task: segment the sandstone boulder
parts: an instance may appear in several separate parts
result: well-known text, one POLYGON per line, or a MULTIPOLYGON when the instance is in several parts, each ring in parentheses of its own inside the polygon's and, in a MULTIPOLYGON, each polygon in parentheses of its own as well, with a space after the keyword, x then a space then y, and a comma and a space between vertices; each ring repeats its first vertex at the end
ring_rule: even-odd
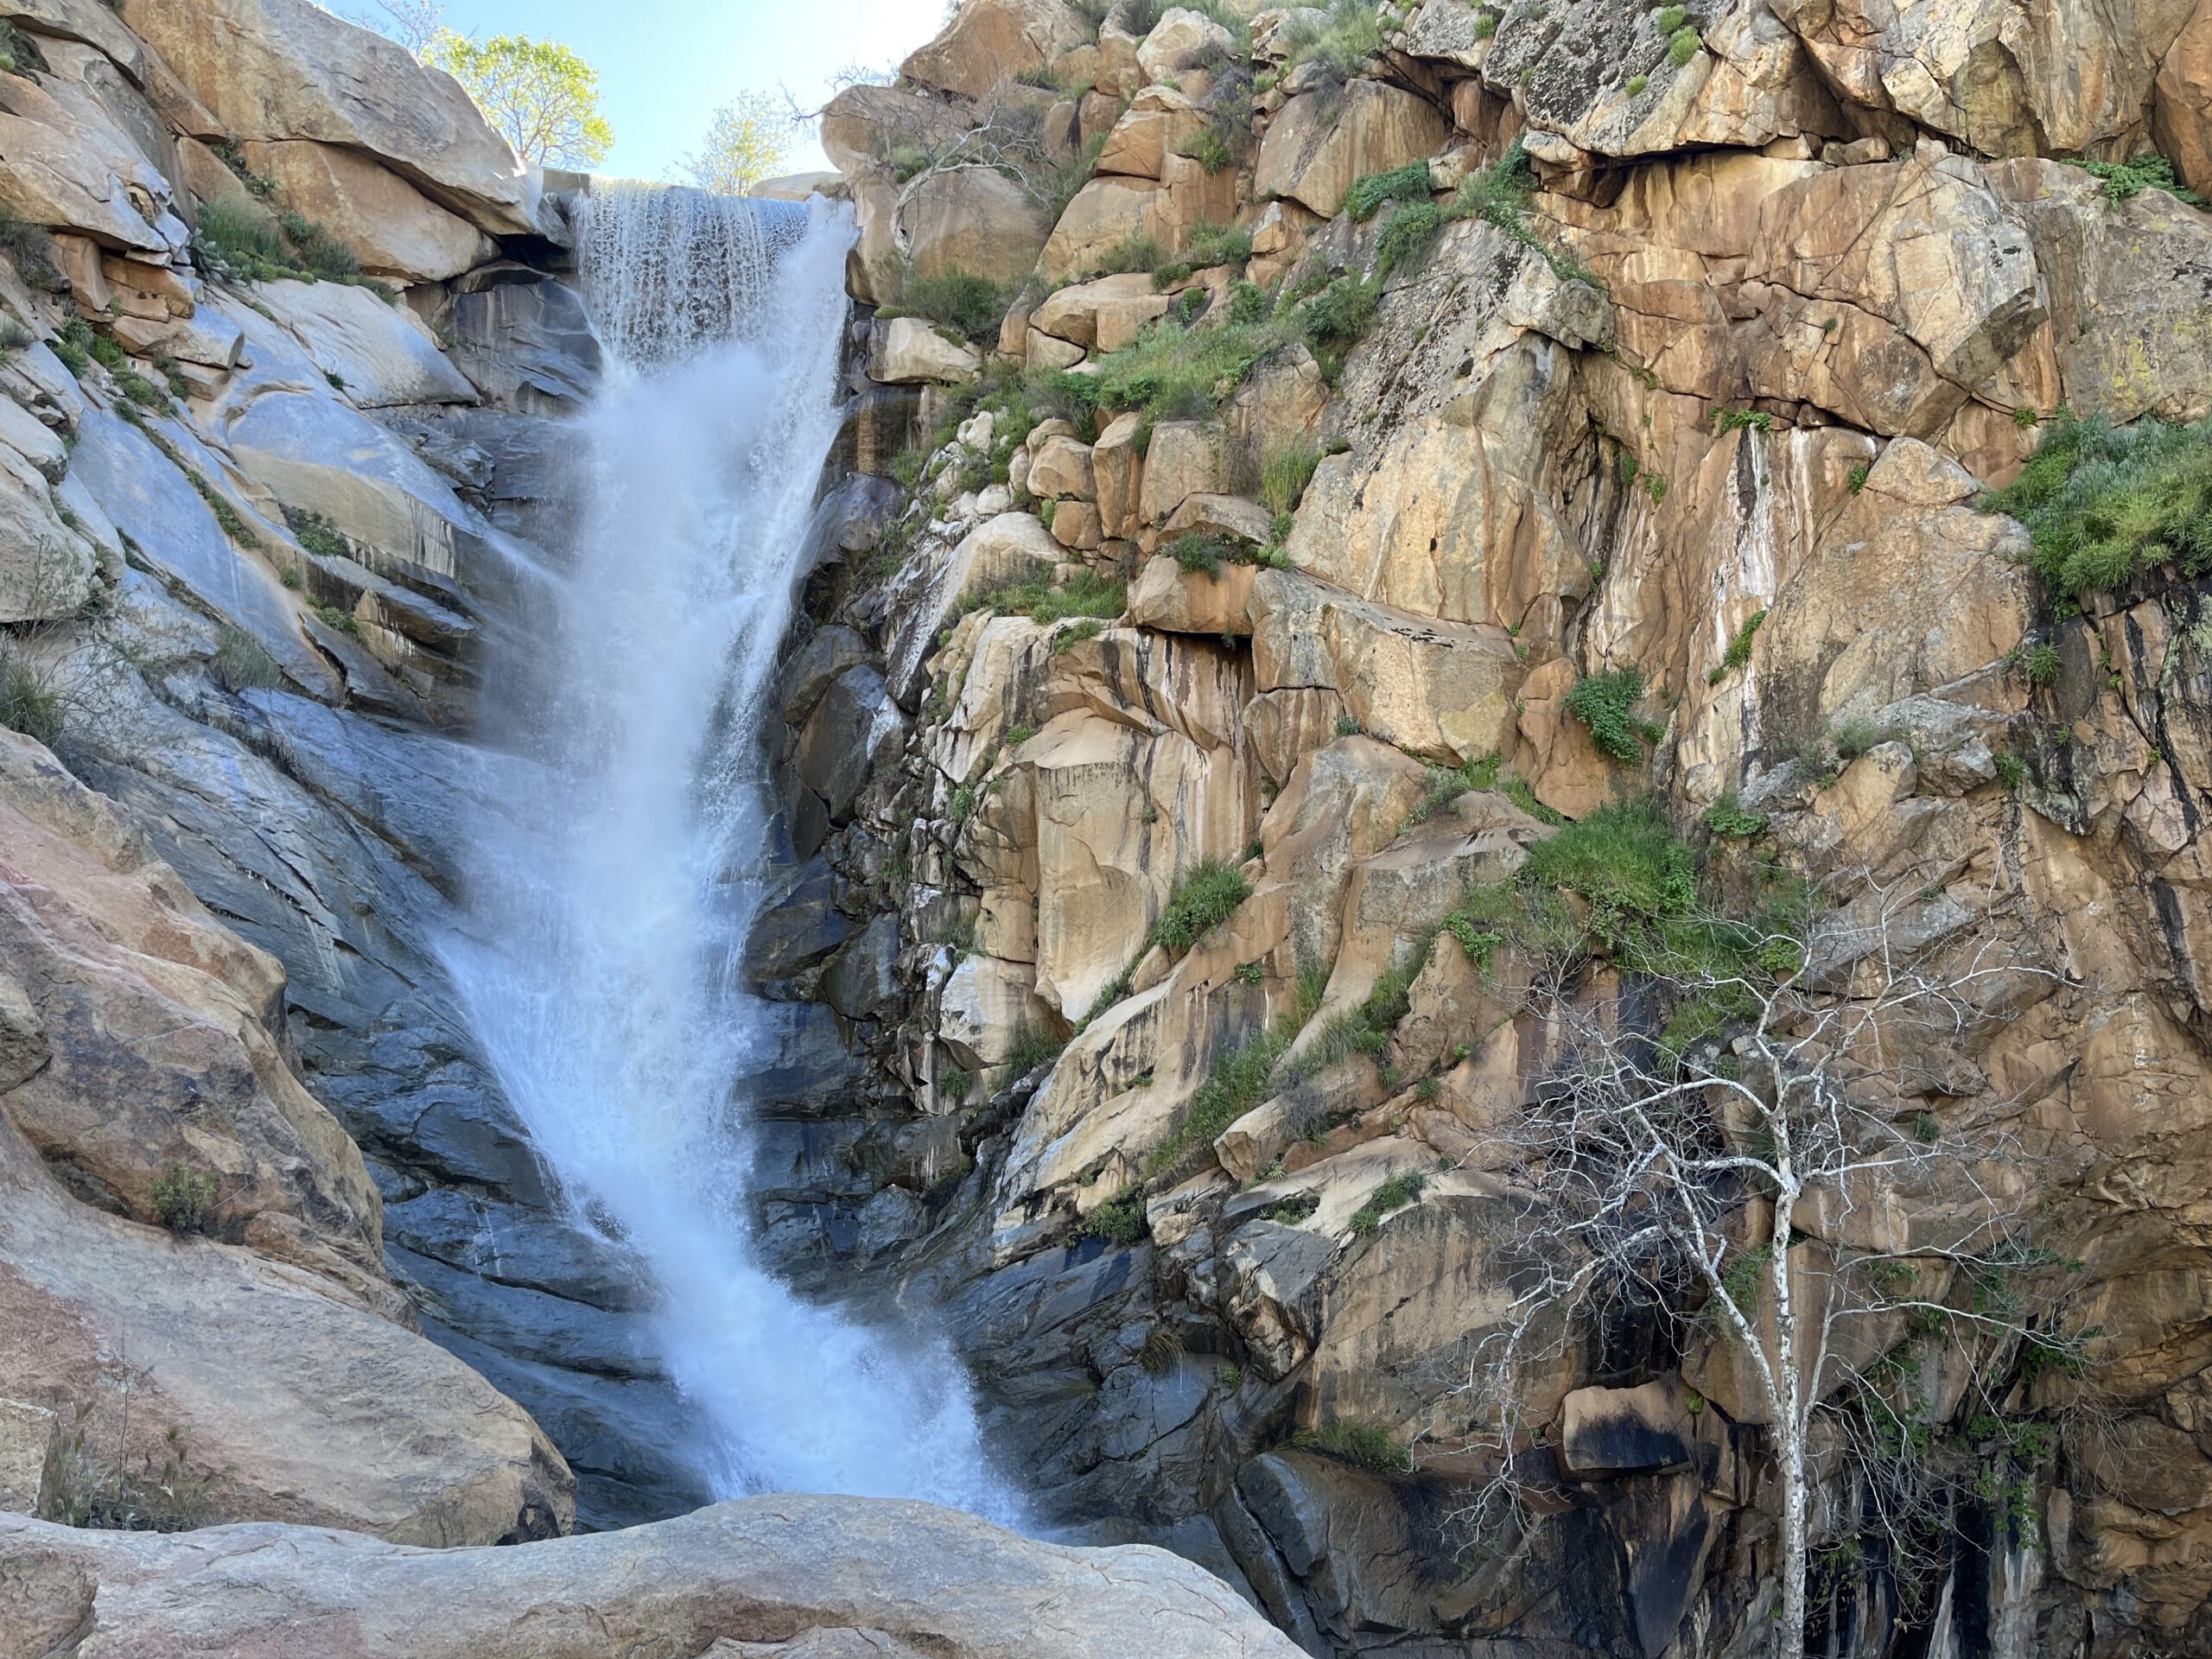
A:
POLYGON ((953 385, 972 379, 981 365, 980 354, 967 342, 950 340, 926 320, 912 316, 878 321, 869 334, 868 374, 873 380, 893 385, 953 385))
POLYGON ((976 0, 961 7, 942 34, 911 54, 899 68, 906 79, 965 99, 981 99, 1001 82, 1024 71, 1044 68, 1058 55, 1090 42, 1094 32, 1076 8, 1059 0, 976 0))
POLYGON ((166 62, 188 90, 238 140, 265 143, 308 141, 364 152, 413 181, 431 197, 492 234, 532 234, 541 229, 530 180, 512 152, 453 78, 418 62, 404 48, 366 29, 346 22, 307 0, 212 0, 206 5, 178 6, 167 0, 125 0, 123 18, 166 62))
POLYGON ((896 238, 915 270, 925 276, 966 274, 1014 286, 1028 276, 1053 228, 1045 207, 1026 186, 991 168, 971 167, 925 174, 915 180, 899 197, 896 213, 896 238))
POLYGON ((1363 728, 1427 759, 1455 765, 1499 749, 1512 721, 1512 702, 1522 677, 1510 639, 1500 628, 1435 621, 1366 601, 1292 571, 1268 569, 1256 575, 1251 602, 1255 667, 1260 690, 1319 687, 1337 691, 1363 728))
POLYGON ((1138 65, 1148 82, 1166 82, 1182 72, 1205 68, 1230 54, 1233 41, 1227 29, 1200 13, 1176 6, 1165 12, 1138 48, 1138 65))
POLYGON ((1353 181, 1364 175, 1391 170, 1424 159, 1446 147, 1450 125, 1427 101, 1409 92, 1374 80, 1355 79, 1340 95, 1325 92, 1301 92, 1279 112, 1267 131, 1259 152, 1254 188, 1262 196, 1294 198, 1324 218, 1337 214, 1353 181))

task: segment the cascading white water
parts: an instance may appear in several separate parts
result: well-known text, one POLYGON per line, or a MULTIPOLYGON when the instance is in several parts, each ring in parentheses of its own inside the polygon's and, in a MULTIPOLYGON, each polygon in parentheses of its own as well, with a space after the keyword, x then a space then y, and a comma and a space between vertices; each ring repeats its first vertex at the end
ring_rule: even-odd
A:
POLYGON ((791 616, 803 531, 836 426, 835 375, 850 221, 842 209, 791 207, 599 181, 582 211, 578 245, 588 304, 611 359, 606 388, 581 426, 590 462, 574 564, 529 659, 495 666, 493 704, 510 744, 535 760, 477 847, 471 938, 454 943, 449 962, 487 1057, 582 1222, 626 1239, 658 1281, 658 1357, 708 1427, 692 1455, 718 1496, 781 1489, 921 1497, 1011 1520, 1009 1500, 985 1469, 965 1377, 944 1350, 797 1300, 753 1260, 744 1215, 750 1162, 742 1080, 773 1048, 767 1013, 738 979, 739 947, 756 907, 772 817, 758 732, 766 688, 791 616))

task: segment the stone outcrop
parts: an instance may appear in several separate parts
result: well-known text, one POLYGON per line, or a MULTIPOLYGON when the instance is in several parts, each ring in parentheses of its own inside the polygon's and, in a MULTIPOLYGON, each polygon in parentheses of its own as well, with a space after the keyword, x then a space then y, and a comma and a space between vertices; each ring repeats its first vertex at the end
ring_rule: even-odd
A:
POLYGON ((65 1638, 118 1656, 171 1655, 190 1643, 252 1647, 275 1659, 534 1659, 537 1655, 613 1656, 633 1650, 640 1632, 667 1651, 723 1659, 929 1654, 949 1659, 1008 1659, 1048 1649, 1072 1659, 1122 1653, 1136 1628, 1162 1659, 1289 1659, 1300 1650, 1205 1571, 1152 1548, 1090 1551, 1027 1541, 968 1516, 921 1504, 789 1495, 725 1504, 651 1527, 500 1551, 404 1549, 346 1534, 235 1526, 180 1539, 78 1533, 0 1516, 0 1563, 17 1652, 44 1652, 65 1638))

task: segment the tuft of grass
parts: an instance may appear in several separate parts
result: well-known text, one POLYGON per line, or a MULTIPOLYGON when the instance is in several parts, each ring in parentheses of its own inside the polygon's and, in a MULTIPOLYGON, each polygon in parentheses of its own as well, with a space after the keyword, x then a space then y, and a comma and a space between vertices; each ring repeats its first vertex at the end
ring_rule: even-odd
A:
POLYGON ((2020 758, 2009 751, 1997 753, 1993 758, 1998 781, 2006 791, 2017 792, 2029 782, 2029 769, 2020 758))
POLYGON ((1320 454, 1310 443, 1296 440, 1270 452, 1262 462, 1258 489, 1259 500, 1272 513, 1279 516, 1295 513, 1317 468, 1320 454))
POLYGON ((233 694, 253 689, 276 689, 285 681, 281 667, 256 639, 233 626, 226 623, 219 628, 218 649, 210 663, 210 671, 219 684, 233 694))
POLYGON ((1855 496, 1862 493, 1871 474, 1871 464, 1864 462, 1853 466, 1847 475, 1847 486, 1850 493, 1855 496))
POLYGON ((1417 1171, 1392 1176, 1382 1182, 1348 1220, 1351 1231, 1363 1236, 1378 1230, 1383 1217, 1414 1202, 1426 1185, 1426 1177, 1417 1171))
POLYGON ((1625 90, 1630 97, 1640 96, 1649 86, 1649 76, 1641 73, 1630 76, 1625 84, 1625 90))
POLYGON ((1688 18, 1686 6, 1679 4, 1669 4, 1657 10, 1654 20, 1658 32, 1663 35, 1670 35, 1683 27, 1688 18))
POLYGON ((1664 726, 1639 718, 1633 711, 1645 693, 1641 673, 1631 667, 1605 674, 1583 677, 1570 690, 1565 701, 1567 710, 1588 728, 1594 743, 1600 752, 1627 765, 1642 764, 1646 745, 1655 745, 1664 737, 1664 726))
POLYGON ((31 737, 52 748, 61 735, 65 718, 61 696, 27 664, 8 664, 0 676, 0 726, 31 737))
MULTIPOLYGON (((1219 267, 1242 267, 1250 257, 1251 232, 1238 227, 1208 222, 1198 225, 1190 233, 1185 254, 1177 258, 1160 257, 1152 267, 1155 290, 1164 291, 1186 280, 1198 270, 1219 267)), ((1192 319, 1185 317, 1185 326, 1192 319)))
POLYGON ((1413 1467, 1410 1452, 1381 1426, 1354 1421, 1334 1421, 1294 1433, 1291 1443, 1299 1449, 1314 1452, 1380 1473, 1408 1473, 1413 1467))
POLYGON ((1731 639, 1719 664, 1707 672, 1708 683, 1717 685, 1732 674, 1739 671, 1748 665, 1755 636, 1767 617, 1768 610, 1762 608, 1748 618, 1731 639))
POLYGON ((175 1235, 202 1233, 217 1206, 219 1187, 215 1173, 194 1168, 178 1160, 165 1162, 150 1191, 156 1214, 162 1225, 175 1235))
POLYGON ((1219 861, 1207 859, 1175 881, 1167 905, 1152 930, 1151 941, 1177 956, 1185 954, 1227 918, 1250 896, 1252 887, 1236 868, 1219 861))
POLYGON ((1025 1077, 1038 1067, 1055 1061, 1065 1047, 1063 1041, 1046 1033, 1033 1032, 1025 1028, 1019 1034, 1005 1061, 1012 1077, 1025 1077))
POLYGON ((1701 41, 1698 32, 1694 27, 1685 26, 1676 30, 1670 37, 1669 42, 1669 56, 1670 63, 1678 67, 1686 66, 1695 57, 1701 48, 1701 41))
POLYGON ((1039 580, 1000 588, 969 599, 963 611, 988 610, 1004 615, 1025 615, 1046 626, 1075 618, 1109 621, 1119 617, 1127 607, 1126 582, 1100 572, 1086 571, 1056 587, 1039 580))
POLYGON ((70 282, 60 269, 58 251, 48 230, 0 210, 0 251, 5 251, 27 286, 51 294, 60 295, 70 292, 70 282))
POLYGON ((1325 976, 1318 968, 1300 970, 1292 1003, 1269 1028, 1254 1034, 1217 1059, 1211 1077, 1196 1091, 1182 1124, 1147 1160, 1146 1173, 1148 1179, 1172 1169, 1194 1147, 1210 1144, 1242 1116, 1267 1100, 1274 1090, 1279 1062, 1320 1006, 1325 986, 1325 976))
POLYGON ((2020 670, 2031 686, 2040 689, 2056 683, 2063 671, 2063 655, 2056 647, 2045 641, 2017 648, 2012 654, 2012 663, 2020 670))
POLYGON ((2212 419, 2183 427, 2147 418, 2123 429, 2063 412, 2049 426, 2034 457, 2012 484, 1982 499, 1984 510, 2007 513, 2021 520, 2033 538, 2033 567, 2063 600, 2076 602, 2084 592, 2117 588, 2144 571, 2173 563, 2191 580, 2212 569, 2212 419))
POLYGON ((1335 0, 1323 17, 1299 15, 1277 35, 1277 46, 1287 54, 1286 71, 1310 62, 1320 65, 1330 79, 1339 84, 1351 78, 1384 47, 1376 8, 1364 0, 1335 0))
POLYGON ((327 626, 348 635, 359 636, 360 631, 358 620, 353 613, 332 604, 326 604, 318 607, 317 616, 327 626))

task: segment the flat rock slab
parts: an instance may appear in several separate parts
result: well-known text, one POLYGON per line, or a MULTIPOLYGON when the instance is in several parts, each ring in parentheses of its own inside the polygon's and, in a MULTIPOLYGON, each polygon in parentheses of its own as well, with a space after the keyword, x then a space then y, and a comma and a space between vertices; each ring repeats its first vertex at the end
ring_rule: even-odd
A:
POLYGON ((250 1653, 263 1659, 610 1659, 637 1655, 926 1653, 938 1659, 1123 1659, 1138 1644, 1149 1659, 1299 1659, 1300 1650, 1220 1580, 1189 1562, 1149 1546, 1086 1550, 1028 1541, 967 1516, 918 1503, 785 1495, 727 1503, 645 1528, 500 1548, 429 1550, 392 1546, 359 1535, 275 1525, 234 1526, 170 1536, 79 1531, 0 1515, 0 1577, 36 1623, 40 1609, 104 1659, 172 1659, 181 1652, 250 1653))

